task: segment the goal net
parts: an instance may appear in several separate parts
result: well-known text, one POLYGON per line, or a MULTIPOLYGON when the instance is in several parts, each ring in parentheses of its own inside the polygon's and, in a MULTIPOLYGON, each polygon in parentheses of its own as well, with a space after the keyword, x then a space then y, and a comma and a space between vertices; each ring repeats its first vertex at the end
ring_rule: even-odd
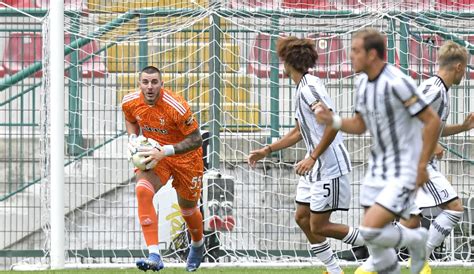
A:
MULTIPOLYGON (((163 72, 164 86, 187 99, 204 133, 207 153, 204 160, 210 171, 206 173, 201 204, 204 215, 208 262, 275 263, 294 264, 304 262, 319 264, 311 255, 308 242, 294 220, 297 179, 293 166, 307 153, 302 144, 274 153, 251 170, 246 159, 250 151, 276 140, 294 127, 294 84, 285 76, 275 50, 277 38, 293 35, 315 39, 319 57, 317 66, 310 72, 322 79, 341 116, 352 116, 354 99, 353 86, 355 77, 350 60, 350 43, 353 32, 368 26, 381 30, 387 37, 387 62, 394 64, 420 83, 437 72, 436 54, 443 41, 454 40, 474 52, 474 1, 422 0, 378 0, 368 1, 346 0, 264 0, 224 1, 202 0, 185 1, 117 0, 65 0, 65 117, 66 125, 65 202, 65 248, 67 264, 97 266, 131 263, 147 254, 138 219, 133 168, 126 158, 127 138, 121 106, 123 96, 137 90, 138 70, 148 65, 158 66, 163 72)), ((48 16, 49 0, 31 0, 18 7, 17 0, 0 5, 1 25, 0 50, 4 55, 0 70, 1 80, 0 174, 4 174, 0 187, 0 217, 5 224, 0 226, 0 265, 4 267, 49 263, 49 156, 48 143, 50 117, 47 60, 52 53, 43 50, 48 30, 35 17, 48 16)), ((474 219, 472 131, 440 140, 446 151, 440 163, 441 169, 456 189, 466 208, 462 222, 434 252, 432 259, 441 262, 473 262, 474 219)), ((166 263, 182 263, 185 258, 189 241, 177 204, 175 191, 168 184, 154 198, 159 213, 160 247, 166 263)), ((358 227, 363 212, 359 202, 359 189, 367 164, 371 141, 369 136, 344 135, 353 169, 350 174, 352 195, 350 211, 333 214, 332 221, 358 227)), ((462 123, 474 103, 470 92, 474 76, 471 58, 464 81, 450 90, 452 108, 448 123, 462 123)), ((337 240, 330 240, 332 248, 342 260, 355 261, 351 247, 337 240)), ((424 226, 440 211, 435 208, 424 211, 424 226)), ((401 250, 401 259, 407 258, 401 250)))

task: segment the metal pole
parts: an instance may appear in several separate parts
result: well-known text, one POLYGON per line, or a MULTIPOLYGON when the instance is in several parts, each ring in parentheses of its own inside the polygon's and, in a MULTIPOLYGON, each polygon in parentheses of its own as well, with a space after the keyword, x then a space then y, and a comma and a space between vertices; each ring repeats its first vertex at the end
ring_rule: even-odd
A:
POLYGON ((220 17, 216 14, 212 14, 210 18, 212 23, 210 30, 210 59, 209 63, 210 79, 210 94, 209 98, 210 110, 209 116, 210 122, 210 131, 212 135, 210 138, 210 169, 219 169, 220 159, 220 141, 219 134, 220 136, 221 113, 220 90, 221 68, 220 30, 220 17))
POLYGON ((394 19, 392 18, 390 19, 389 20, 389 32, 387 36, 388 52, 388 63, 393 64, 397 63, 396 62, 395 57, 395 30, 396 24, 394 19))
POLYGON ((143 69, 144 68, 148 65, 148 53, 147 26, 147 16, 142 14, 141 14, 139 18, 139 23, 138 21, 139 27, 140 40, 139 43, 139 70, 143 69))
POLYGON ((270 52, 271 56, 270 79, 270 120, 271 130, 270 134, 271 140, 267 143, 272 143, 276 139, 280 137, 279 131, 280 127, 279 98, 279 59, 276 51, 276 47, 277 39, 279 32, 279 18, 276 16, 272 16, 271 20, 271 24, 272 30, 270 38, 270 52))
MULTIPOLYGON (((69 110, 68 117, 69 121, 68 142, 68 154, 74 156, 78 155, 84 151, 82 131, 81 108, 81 98, 79 82, 80 78, 79 65, 79 48, 74 48, 74 50, 71 54, 71 68, 69 71, 70 75, 69 88, 69 110)), ((71 27, 71 39, 70 43, 74 43, 77 39, 75 34, 80 32, 80 17, 77 15, 72 18, 71 27)))
POLYGON ((400 21, 400 65, 402 72, 408 75, 408 52, 409 48, 408 43, 409 38, 408 25, 406 22, 408 20, 406 17, 402 17, 400 21))
POLYGON ((51 0, 49 21, 50 19, 49 44, 50 49, 51 103, 51 129, 50 148, 51 156, 50 164, 51 183, 50 192, 51 210, 50 214, 51 236, 51 269, 63 269, 65 260, 64 231, 64 180, 65 176, 64 171, 64 106, 64 4, 63 0, 51 0))

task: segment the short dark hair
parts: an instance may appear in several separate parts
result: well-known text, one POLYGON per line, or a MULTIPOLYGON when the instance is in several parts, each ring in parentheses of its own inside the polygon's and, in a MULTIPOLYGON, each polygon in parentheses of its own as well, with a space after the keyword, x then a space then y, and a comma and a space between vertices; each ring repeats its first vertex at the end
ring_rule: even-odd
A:
POLYGON ((385 59, 386 49, 386 41, 385 36, 375 29, 373 28, 365 28, 361 30, 357 32, 356 32, 353 38, 361 38, 363 41, 363 45, 366 52, 368 52, 372 49, 375 49, 379 58, 383 60, 385 59))
POLYGON ((143 68, 140 72, 139 78, 141 78, 142 73, 151 74, 158 73, 159 75, 160 81, 162 78, 161 72, 157 67, 153 66, 147 66, 143 68))
POLYGON ((318 54, 316 50, 315 43, 313 40, 304 38, 299 38, 291 36, 293 37, 280 38, 277 43, 277 52, 279 57, 285 62, 290 65, 296 70, 301 73, 305 73, 311 68, 315 66, 318 58, 318 54))

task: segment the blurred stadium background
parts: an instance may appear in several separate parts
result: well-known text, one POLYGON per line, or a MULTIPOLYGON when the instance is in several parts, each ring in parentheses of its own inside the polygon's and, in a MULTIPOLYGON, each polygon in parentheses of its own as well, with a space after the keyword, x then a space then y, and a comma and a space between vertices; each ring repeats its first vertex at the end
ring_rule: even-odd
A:
MULTIPOLYGON (((282 136, 293 126, 293 85, 283 74, 275 50, 277 37, 293 35, 315 39, 320 58, 313 73, 323 79, 341 114, 347 116, 352 114, 354 73, 351 69, 349 57, 351 35, 361 27, 372 26, 387 34, 387 61, 398 66, 419 83, 436 72, 436 52, 444 40, 453 40, 467 47, 471 55, 465 81, 451 90, 451 123, 460 123, 473 108, 472 88, 474 75, 474 1, 470 0, 240 0, 159 0, 65 0, 65 133, 65 250, 67 263, 95 265, 129 263, 147 253, 136 216, 133 170, 126 159, 126 134, 120 104, 122 97, 137 88, 137 71, 148 64, 162 68, 165 87, 185 96, 206 134, 207 155, 204 159, 209 168, 220 170, 207 176, 203 199, 208 249, 207 261, 253 263, 293 263, 313 261, 305 239, 294 221, 294 195, 298 179, 292 166, 305 155, 302 145, 273 154, 252 171, 245 162, 248 152, 282 136), (212 229, 213 214, 234 217, 236 226, 212 229), (218 201, 222 207, 215 213, 209 201, 218 201)), ((49 125, 51 120, 48 70, 43 68, 52 52, 48 52, 48 23, 49 0, 1 0, 0 5, 0 152, 0 270, 16 266, 49 263, 50 242, 49 125)), ((466 207, 463 221, 436 251, 437 261, 458 264, 473 263, 474 219, 473 139, 471 132, 440 140, 447 151, 440 167, 456 188, 466 207)), ((186 233, 175 205, 174 191, 168 187, 157 195, 156 202, 160 210, 160 238, 166 262, 181 263, 186 250, 186 233)), ((369 136, 345 136, 354 169, 351 174, 353 195, 350 213, 334 214, 334 219, 357 227, 362 211, 359 204, 359 189, 369 150, 369 136)), ((333 239, 332 244, 341 256, 347 256, 349 247, 333 239)), ((437 213, 435 209, 426 211, 426 226, 437 213)))

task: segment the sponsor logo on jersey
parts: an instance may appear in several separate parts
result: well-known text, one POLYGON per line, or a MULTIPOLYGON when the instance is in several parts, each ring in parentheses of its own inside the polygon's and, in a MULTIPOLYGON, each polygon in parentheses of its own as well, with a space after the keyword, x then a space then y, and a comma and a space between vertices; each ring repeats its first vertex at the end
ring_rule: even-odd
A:
POLYGON ((151 127, 147 125, 144 125, 142 129, 147 131, 159 133, 164 135, 169 133, 168 132, 166 129, 154 128, 151 127))

